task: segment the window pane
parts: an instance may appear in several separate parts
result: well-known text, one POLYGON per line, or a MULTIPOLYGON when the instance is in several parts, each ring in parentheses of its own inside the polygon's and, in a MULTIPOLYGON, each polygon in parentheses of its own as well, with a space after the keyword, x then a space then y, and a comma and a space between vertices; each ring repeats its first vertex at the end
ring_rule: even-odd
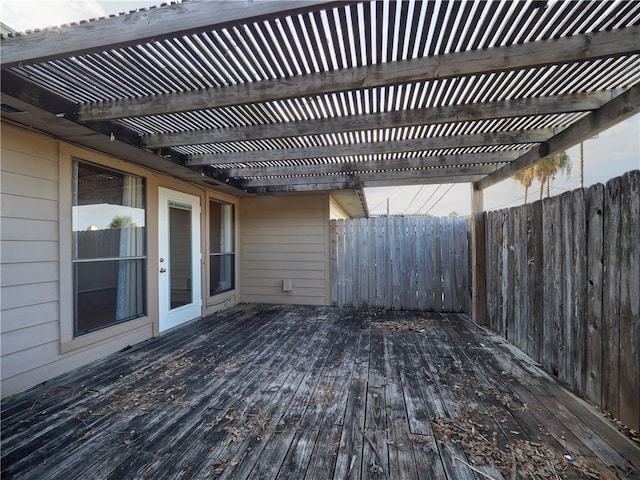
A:
POLYGON ((169 247, 170 299, 171 309, 192 303, 193 301, 192 288, 192 247, 191 224, 191 211, 176 205, 171 205, 169 209, 169 247))
POLYGON ((210 215, 209 219, 210 223, 209 292, 210 296, 235 289, 235 273, 234 210, 234 205, 211 200, 209 209, 210 215))
POLYGON ((234 242, 234 233, 233 204, 226 204, 214 201, 210 201, 210 253, 231 253, 235 251, 234 242))
POLYGON ((235 254, 226 254, 224 255, 210 255, 210 294, 211 296, 234 289, 234 278, 235 254))
POLYGON ((75 313, 75 331, 76 335, 87 333, 108 326, 143 316, 145 312, 145 296, 146 260, 142 259, 75 263, 74 268, 74 285, 76 306, 75 313))
POLYGON ((145 231, 144 182, 142 178, 115 171, 83 162, 75 162, 74 166, 75 170, 73 203, 74 259, 106 258, 140 256, 145 256, 145 231))
POLYGON ((146 277, 145 186, 143 178, 80 161, 74 161, 73 206, 72 212, 73 234, 75 335, 79 335, 142 316, 146 314, 146 277))

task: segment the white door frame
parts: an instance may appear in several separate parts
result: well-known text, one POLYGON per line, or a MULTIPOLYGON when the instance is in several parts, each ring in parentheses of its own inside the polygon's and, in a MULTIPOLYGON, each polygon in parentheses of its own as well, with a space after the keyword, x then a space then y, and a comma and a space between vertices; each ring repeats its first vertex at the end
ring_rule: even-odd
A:
POLYGON ((202 315, 201 266, 202 253, 201 252, 200 226, 201 211, 199 197, 159 186, 158 195, 158 238, 159 256, 157 264, 159 271, 158 293, 159 307, 159 331, 162 332, 196 318, 202 315), (175 206, 183 207, 191 212, 191 250, 192 254, 191 263, 191 290, 192 302, 172 309, 170 303, 171 298, 169 236, 169 206, 172 201, 175 206))

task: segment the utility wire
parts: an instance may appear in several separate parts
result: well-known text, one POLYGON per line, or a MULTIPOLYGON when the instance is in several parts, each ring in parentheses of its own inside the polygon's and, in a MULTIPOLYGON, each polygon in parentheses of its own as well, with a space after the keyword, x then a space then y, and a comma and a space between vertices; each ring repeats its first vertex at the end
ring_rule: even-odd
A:
POLYGON ((418 214, 426 205, 429 201, 435 194, 438 191, 442 185, 441 183, 432 193, 421 206, 417 211, 418 214))
POLYGON ((389 196, 385 198, 374 207, 369 210, 372 212, 378 208, 380 206, 385 203, 388 199, 392 197, 400 191, 402 187, 400 188, 399 188, 390 195, 389 196))
POLYGON ((403 213, 406 213, 418 196, 424 188, 425 185, 423 184, 414 196, 408 205, 404 210, 403 213))
POLYGON ((451 185, 444 193, 425 214, 425 215, 429 213, 442 199, 455 185, 453 182, 451 185))

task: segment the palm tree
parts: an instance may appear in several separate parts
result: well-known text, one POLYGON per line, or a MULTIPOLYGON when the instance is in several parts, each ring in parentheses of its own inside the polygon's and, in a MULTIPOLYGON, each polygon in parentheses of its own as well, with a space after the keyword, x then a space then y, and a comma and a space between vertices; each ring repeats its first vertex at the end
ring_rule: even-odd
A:
POLYGON ((528 198, 528 190, 530 187, 534 178, 534 167, 532 166, 528 168, 517 173, 513 177, 513 179, 519 182, 524 187, 525 191, 524 203, 527 204, 528 198))
POLYGON ((129 228, 137 226, 136 225, 132 217, 128 215, 117 215, 113 217, 113 218, 108 228, 116 229, 129 228))
POLYGON ((513 177, 514 180, 519 182, 525 189, 525 204, 527 203, 528 197, 528 191, 534 179, 538 180, 540 184, 539 201, 543 198, 544 185, 547 184, 547 194, 549 197, 549 189, 550 181, 555 179, 558 173, 564 171, 569 177, 571 169, 571 161, 569 156, 563 151, 553 156, 542 159, 533 165, 517 173, 513 177))
POLYGON ((536 163, 533 167, 533 174, 540 184, 539 200, 541 200, 543 196, 543 189, 546 182, 547 188, 547 196, 549 196, 550 184, 551 180, 554 180, 560 172, 565 172, 568 178, 570 174, 571 168, 571 161, 569 156, 563 151, 553 156, 545 158, 536 163))

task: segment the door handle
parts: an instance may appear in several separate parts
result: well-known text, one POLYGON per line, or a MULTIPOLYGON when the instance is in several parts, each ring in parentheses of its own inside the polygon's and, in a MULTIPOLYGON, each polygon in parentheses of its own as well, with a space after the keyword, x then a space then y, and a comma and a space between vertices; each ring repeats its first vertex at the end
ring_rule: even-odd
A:
POLYGON ((160 268, 160 273, 164 273, 166 272, 166 268, 160 268))

